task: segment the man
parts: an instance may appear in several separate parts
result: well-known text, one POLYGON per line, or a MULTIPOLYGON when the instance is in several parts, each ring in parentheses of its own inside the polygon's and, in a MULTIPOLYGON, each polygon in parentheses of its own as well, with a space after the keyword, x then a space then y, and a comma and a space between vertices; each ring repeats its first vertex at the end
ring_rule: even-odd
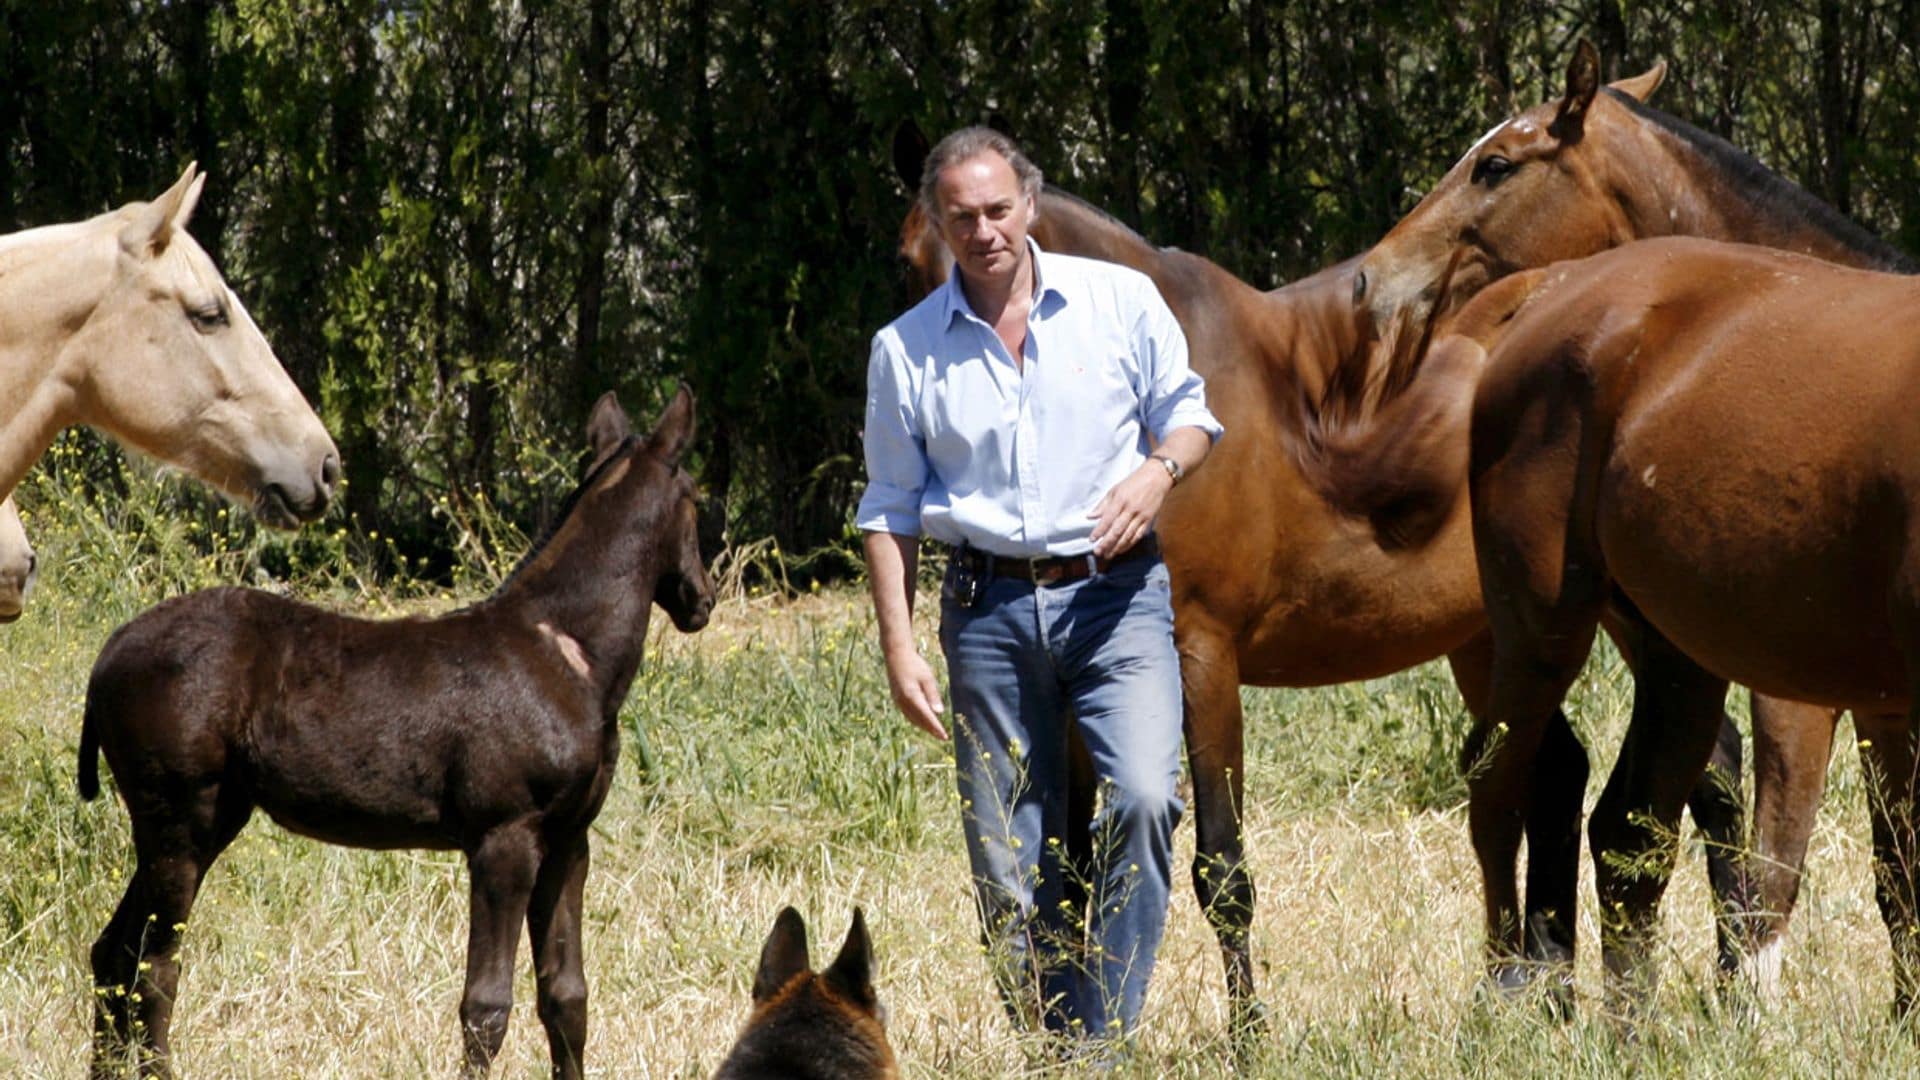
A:
POLYGON ((927 159, 919 197, 957 261, 954 277, 873 338, 865 436, 869 483, 858 512, 892 697, 909 721, 943 739, 941 689, 910 630, 919 535, 952 546, 942 590, 941 639, 954 700, 956 773, 984 933, 1003 997, 1016 1018, 1077 1038, 1115 1039, 1129 1032, 1140 1010, 1167 912, 1181 729, 1181 697, 1167 576, 1151 527, 1168 491, 1204 459, 1222 428, 1205 407, 1202 381, 1188 368, 1184 335, 1148 277, 1113 264, 1044 253, 1028 237, 1042 177, 1009 140, 985 128, 968 128, 942 139, 927 159), (1064 907, 1067 724, 1077 722, 1100 784, 1086 922, 1064 907))

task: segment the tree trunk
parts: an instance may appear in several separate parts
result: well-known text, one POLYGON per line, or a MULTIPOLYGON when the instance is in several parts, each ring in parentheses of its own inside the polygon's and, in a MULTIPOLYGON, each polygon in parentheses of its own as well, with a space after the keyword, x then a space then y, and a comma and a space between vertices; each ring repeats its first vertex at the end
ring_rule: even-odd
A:
POLYGON ((582 191, 583 221, 575 323, 570 418, 583 423, 592 401, 607 388, 601 355, 600 329, 615 200, 617 193, 608 141, 608 118, 612 89, 610 49, 610 0, 590 0, 581 86, 585 104, 582 154, 588 177, 582 191))

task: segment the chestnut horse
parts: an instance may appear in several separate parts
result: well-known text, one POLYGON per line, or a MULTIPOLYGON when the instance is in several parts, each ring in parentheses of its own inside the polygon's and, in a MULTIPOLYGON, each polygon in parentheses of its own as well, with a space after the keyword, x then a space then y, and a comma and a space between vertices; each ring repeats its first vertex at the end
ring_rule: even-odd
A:
POLYGON ((1920 984, 1920 908, 1916 908, 1913 707, 1920 702, 1920 433, 1912 415, 1920 389, 1920 281, 1753 247, 1669 237, 1518 275, 1488 290, 1459 315, 1466 335, 1443 339, 1432 358, 1445 366, 1458 351, 1486 361, 1471 415, 1470 477, 1473 529, 1495 650, 1489 721, 1506 729, 1472 780, 1472 819, 1482 857, 1513 862, 1533 760, 1604 616, 1623 630, 1637 658, 1633 727, 1662 745, 1612 776, 1591 823, 1606 967, 1618 984, 1643 992, 1653 981, 1646 959, 1682 800, 1706 761, 1729 679, 1786 699, 1855 710, 1871 775, 1884 787, 1872 804, 1879 902, 1893 942, 1896 1010, 1906 1013, 1920 984), (1501 321, 1489 351, 1472 335, 1501 321))
POLYGON ((237 297, 186 229, 206 178, 190 164, 177 183, 152 203, 134 203, 81 222, 42 227, 0 236, 0 477, 0 496, 9 496, 63 427, 84 423, 182 469, 249 506, 266 524, 287 529, 323 513, 339 473, 338 454, 319 420, 286 373, 237 297))
MULTIPOLYGON (((1245 790, 1241 684, 1310 687, 1383 676, 1446 655, 1469 711, 1482 715, 1491 656, 1467 523, 1464 487, 1435 499, 1435 535, 1417 546, 1383 541, 1365 518, 1348 515, 1328 500, 1320 446, 1350 430, 1394 429, 1405 374, 1373 343, 1353 308, 1356 259, 1272 291, 1262 293, 1202 256, 1152 246, 1119 222, 1068 194, 1046 189, 1031 234, 1043 248, 1123 263, 1151 276, 1188 336, 1193 366, 1207 380, 1209 405, 1228 430, 1203 469, 1168 495, 1157 529, 1172 578, 1196 829, 1193 888, 1222 946, 1236 1030, 1259 1021, 1249 941, 1255 887, 1245 867, 1239 811, 1245 790)), ((1533 892, 1548 911, 1572 911, 1577 876, 1577 831, 1582 782, 1546 792, 1571 806, 1543 817, 1573 832, 1533 838, 1536 846, 1573 847, 1557 881, 1536 880, 1533 892)), ((1718 784, 1705 784, 1695 814, 1719 841, 1708 846, 1716 888, 1725 893, 1738 878, 1727 855, 1738 836, 1737 811, 1718 784)), ((950 257, 915 205, 902 227, 902 245, 912 288, 922 294, 946 278, 950 257)), ((895 164, 910 189, 916 188, 925 145, 910 134, 895 141, 895 164)), ((1077 791, 1077 817, 1089 814, 1090 795, 1077 791)), ((1066 839, 1078 849, 1087 839, 1077 833, 1066 839)))
POLYGON ((79 753, 79 788, 85 799, 98 795, 97 751, 103 751, 131 817, 137 864, 122 901, 91 950, 97 1001, 95 1073, 113 1075, 131 1054, 142 1071, 166 1072, 181 932, 206 871, 259 806, 289 831, 355 847, 456 849, 465 853, 471 880, 471 918, 465 988, 459 1008, 469 1074, 484 1074, 504 1039, 512 1000, 512 972, 522 919, 530 934, 540 1017, 548 1035, 554 1077, 579 1078, 587 1025, 581 917, 591 826, 612 781, 619 743, 619 711, 641 662, 652 603, 660 603, 681 631, 699 630, 707 620, 714 593, 698 554, 693 482, 678 463, 693 433, 693 399, 683 388, 648 439, 635 438, 611 393, 596 406, 590 428, 595 461, 548 534, 491 598, 439 618, 371 621, 340 615, 266 592, 226 587, 168 600, 118 629, 103 649, 90 678, 79 753))
MULTIPOLYGON (((1449 293, 1458 301, 1512 271, 1588 255, 1639 239, 1678 233, 1801 252, 1854 267, 1913 274, 1920 266, 1733 146, 1642 103, 1664 74, 1663 65, 1629 83, 1600 88, 1598 54, 1583 40, 1569 63, 1565 96, 1513 117, 1484 136, 1361 261, 1354 297, 1379 326, 1418 321, 1432 303, 1445 266, 1456 263, 1449 293)), ((1797 895, 1806 847, 1823 787, 1837 713, 1757 693, 1753 699, 1756 780, 1751 895, 1741 926, 1721 928, 1721 967, 1744 961, 1764 995, 1776 993, 1782 937, 1797 895)), ((1490 943, 1512 942, 1528 920, 1516 924, 1513 857, 1482 854, 1490 943)), ((1574 785, 1585 773, 1584 751, 1556 727, 1534 785, 1574 785)), ((1646 732, 1631 726, 1615 777, 1659 768, 1662 732, 1646 732)), ((1529 833, 1529 875, 1542 857, 1577 861, 1577 848, 1544 852, 1529 833)), ((1723 748, 1737 750, 1737 735, 1729 726, 1722 731, 1723 748)), ((1481 836, 1476 825, 1476 851, 1502 850, 1481 836)), ((1577 836, 1576 820, 1547 831, 1577 836)))
MULTIPOLYGON (((1602 90, 1596 57, 1585 43, 1569 67, 1565 96, 1525 112, 1490 132, 1387 239, 1364 255, 1272 292, 1259 292, 1202 257, 1154 247, 1111 218, 1056 190, 1043 193, 1032 234, 1044 248, 1120 262, 1152 277, 1188 335, 1193 365, 1208 381, 1210 404, 1228 430, 1207 467, 1169 496, 1158 527, 1172 572, 1197 826, 1194 888, 1222 945, 1237 1024, 1255 1017, 1249 937, 1255 888, 1246 871, 1238 816, 1244 775, 1239 685, 1315 686, 1383 675, 1445 654, 1476 724, 1469 756, 1486 742, 1485 706, 1491 657, 1466 522, 1464 489, 1426 492, 1427 534, 1418 545, 1378 533, 1337 470, 1340 443, 1403 423, 1411 407, 1397 395, 1433 372, 1400 367, 1394 342, 1370 349, 1371 327, 1356 323, 1352 303, 1378 294, 1364 282, 1392 276, 1382 254, 1443 218, 1428 211, 1451 205, 1452 247, 1442 244, 1411 300, 1429 299, 1463 235, 1484 236, 1505 259, 1548 261, 1586 252, 1551 248, 1561 216, 1580 222, 1582 184, 1487 185, 1489 146, 1549 168, 1582 168, 1649 208, 1644 225, 1729 230, 1758 241, 1797 245, 1893 266, 1898 255, 1723 142, 1640 104, 1664 79, 1664 65, 1602 90), (1640 157, 1674 163, 1656 184, 1634 180, 1640 157)), ((1558 964, 1571 958, 1577 877, 1579 820, 1587 770, 1586 753, 1562 717, 1548 733, 1549 765, 1533 785, 1525 949, 1496 959, 1493 975, 1505 984, 1526 978, 1522 957, 1558 964)), ((1710 878, 1722 916, 1746 909, 1740 806, 1723 779, 1701 783, 1691 804, 1707 843, 1710 878)), ((1811 806, 1823 781, 1824 751, 1767 756, 1766 725, 1756 721, 1762 762, 1805 762, 1760 774, 1763 836, 1769 793, 1796 788, 1788 803, 1811 806)), ((951 260, 915 206, 901 229, 901 249, 916 296, 944 281, 951 260)), ((1512 265, 1478 255, 1457 271, 1451 294, 1464 297, 1512 265)), ((915 134, 895 140, 895 170, 914 191, 926 143, 915 134)), ((1772 728, 1793 736, 1808 731, 1804 707, 1756 699, 1755 715, 1784 714, 1772 728)), ((1715 754, 1719 772, 1738 778, 1739 733, 1726 722, 1715 754)), ((1370 320, 1389 327, 1426 320, 1426 307, 1406 299, 1370 320)), ((1745 956, 1741 932, 1719 919, 1720 965, 1727 970, 1745 956)), ((1625 242, 1636 220, 1624 217, 1611 228, 1568 230, 1590 243, 1625 242)), ((1431 434, 1464 450, 1464 411, 1456 427, 1431 434)))

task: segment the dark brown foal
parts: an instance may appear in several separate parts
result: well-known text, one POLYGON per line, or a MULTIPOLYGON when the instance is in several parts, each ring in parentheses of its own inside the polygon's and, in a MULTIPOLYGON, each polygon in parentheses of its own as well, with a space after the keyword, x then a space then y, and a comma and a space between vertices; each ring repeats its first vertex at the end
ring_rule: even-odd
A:
POLYGON ((138 864, 121 903, 91 950, 98 995, 94 1074, 167 1074, 170 1020, 179 976, 178 939, 206 871, 259 807, 288 830, 351 847, 458 849, 466 854, 471 880, 471 921, 461 1018, 468 1074, 485 1074, 505 1037, 520 924, 528 926, 554 1077, 579 1078, 587 1025, 581 911, 589 857, 588 830, 609 789, 619 749, 618 712, 641 662, 651 605, 658 602, 683 632, 704 626, 714 598, 696 543, 694 482, 678 465, 695 429, 693 399, 682 389, 650 437, 638 438, 611 393, 597 403, 589 426, 594 463, 551 530, 493 596, 439 618, 372 621, 345 616, 257 590, 212 589, 162 603, 120 628, 102 650, 89 684, 79 757, 79 790, 89 800, 98 794, 97 751, 103 751, 130 815, 138 864))

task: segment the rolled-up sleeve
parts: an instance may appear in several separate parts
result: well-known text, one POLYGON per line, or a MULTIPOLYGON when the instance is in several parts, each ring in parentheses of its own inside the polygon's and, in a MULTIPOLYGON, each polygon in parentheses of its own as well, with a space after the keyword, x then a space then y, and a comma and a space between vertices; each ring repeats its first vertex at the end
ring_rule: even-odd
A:
POLYGON ((902 346, 893 334, 884 329, 873 338, 868 369, 864 445, 868 484, 856 511, 856 526, 864 531, 917 537, 921 531, 920 506, 929 471, 924 444, 915 414, 910 374, 902 346))
POLYGON ((1149 282, 1140 292, 1140 315, 1136 322, 1136 353, 1144 367, 1143 422, 1156 440, 1164 440, 1170 431, 1189 426, 1201 428, 1216 442, 1223 432, 1223 427, 1206 406, 1204 380, 1189 366, 1187 341, 1181 326, 1159 293, 1149 282))

